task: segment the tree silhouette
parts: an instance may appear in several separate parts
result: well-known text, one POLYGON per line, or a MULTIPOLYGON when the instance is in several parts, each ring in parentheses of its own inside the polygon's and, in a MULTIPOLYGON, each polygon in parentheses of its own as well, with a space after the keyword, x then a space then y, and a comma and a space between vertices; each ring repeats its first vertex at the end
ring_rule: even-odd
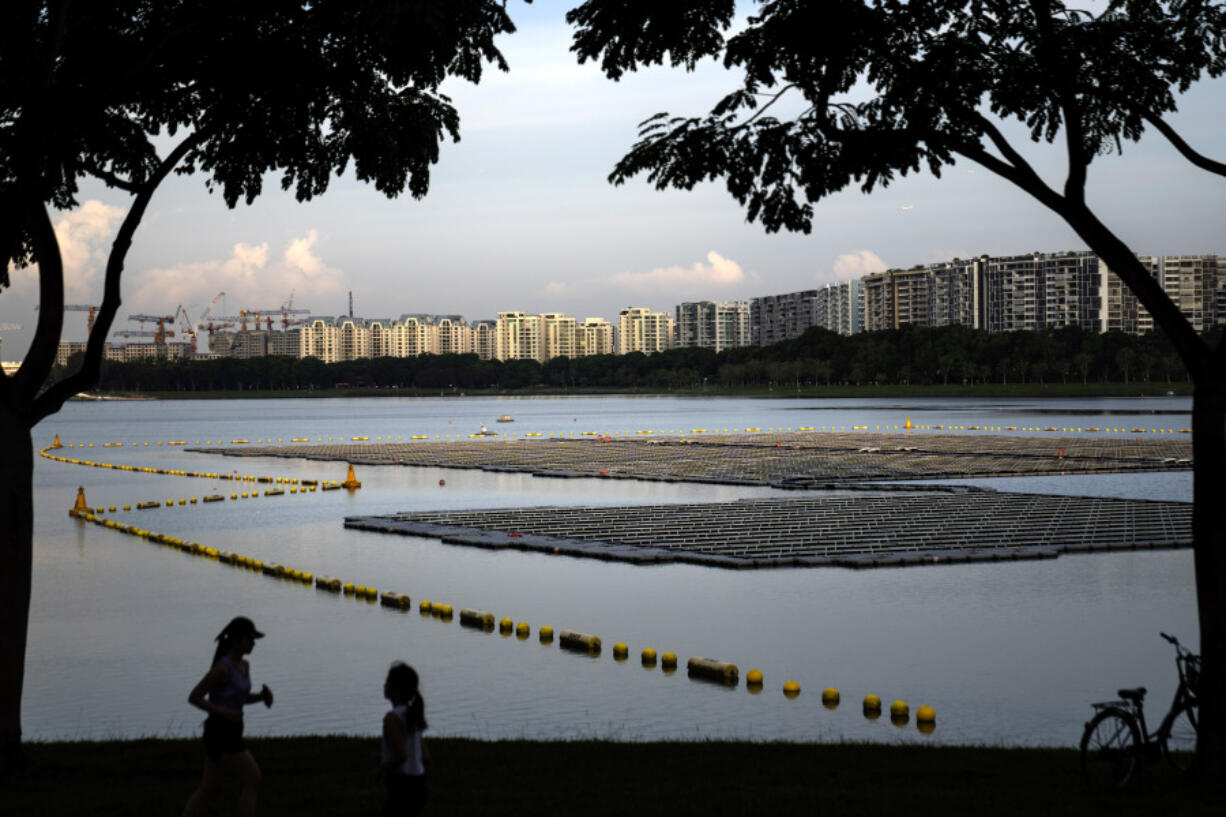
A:
POLYGON ((325 192, 332 177, 347 170, 388 197, 426 194, 442 140, 459 138, 459 115, 438 87, 450 75, 477 83, 487 62, 507 70, 493 37, 515 30, 500 0, 117 0, 71 3, 66 0, 8 0, 0 6, 0 290, 9 284, 9 264, 37 264, 40 308, 34 339, 18 373, 0 378, 0 602, 0 760, 7 764, 20 757, 20 711, 30 591, 32 547, 32 427, 98 378, 105 339, 120 305, 120 283, 126 255, 151 198, 168 174, 201 174, 230 208, 260 196, 266 174, 278 173, 281 187, 303 202, 325 192), (91 177, 132 195, 106 264, 103 297, 80 370, 44 389, 60 340, 64 300, 63 264, 48 210, 74 208, 80 180, 91 177))
POLYGON ((641 65, 664 64, 691 69, 704 57, 721 57, 726 68, 742 70, 744 80, 704 116, 676 118, 662 112, 642 123, 639 140, 614 168, 609 180, 619 185, 641 172, 658 188, 691 189, 700 182, 722 178, 729 193, 767 230, 809 231, 820 199, 855 184, 866 192, 923 168, 938 176, 944 167, 969 159, 1005 179, 1057 214, 1126 282, 1168 337, 1194 380, 1193 422, 1195 465, 1194 555, 1203 670, 1197 769, 1221 780, 1226 760, 1226 504, 1219 501, 1226 482, 1226 347, 1202 339, 1125 243, 1100 220, 1085 200, 1088 171, 1095 158, 1139 139, 1149 127, 1161 134, 1188 162, 1210 173, 1226 176, 1226 164, 1198 153, 1163 117, 1176 109, 1176 95, 1206 75, 1217 78, 1226 68, 1226 11, 1219 0, 1112 0, 1099 15, 1069 8, 1057 0, 767 0, 741 30, 725 40, 735 12, 732 0, 662 3, 589 0, 567 14, 576 29, 572 48, 580 61, 597 60, 612 80, 641 65), (1031 141, 1062 149, 1068 164, 1063 186, 1049 186, 1017 149, 998 123, 1011 120, 1023 123, 1031 141))

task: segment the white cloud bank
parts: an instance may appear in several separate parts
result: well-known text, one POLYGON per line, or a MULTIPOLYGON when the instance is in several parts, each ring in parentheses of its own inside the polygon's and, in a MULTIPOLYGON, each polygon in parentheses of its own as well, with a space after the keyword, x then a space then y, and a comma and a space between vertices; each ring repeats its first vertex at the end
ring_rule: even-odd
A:
POLYGON ((346 278, 341 270, 328 266, 314 250, 319 239, 317 231, 313 229, 290 242, 280 259, 270 260, 270 246, 268 242, 256 245, 236 243, 227 259, 184 263, 170 267, 136 272, 127 283, 125 301, 135 308, 167 310, 178 304, 203 304, 212 300, 219 291, 226 293, 227 308, 234 312, 241 308, 268 309, 284 303, 292 292, 299 303, 314 303, 347 290, 346 278))
MULTIPOLYGON (((123 209, 95 200, 88 200, 75 210, 63 214, 54 226, 64 268, 65 303, 96 303, 100 301, 106 262, 115 233, 125 213, 123 209)), ((37 286, 38 266, 34 265, 20 270, 9 268, 14 284, 37 286)))
POLYGON ((642 297, 650 295, 653 299, 684 300, 712 299, 721 297, 721 292, 735 295, 736 288, 759 280, 757 275, 745 272, 738 263, 713 251, 708 251, 705 262, 700 261, 688 266, 673 265, 640 272, 622 271, 605 278, 576 284, 564 281, 551 281, 539 291, 542 295, 554 298, 574 297, 582 294, 589 297, 614 298, 626 294, 642 297))
POLYGON ((867 274, 887 270, 888 266, 878 255, 868 250, 861 250, 851 253, 845 253, 838 256, 835 260, 833 266, 834 275, 840 280, 848 280, 860 277, 867 274))
POLYGON ((659 267, 646 272, 619 272, 609 279, 613 286, 639 293, 653 293, 665 290, 704 288, 730 288, 751 280, 737 262, 723 257, 713 250, 706 254, 706 263, 698 262, 689 267, 676 266, 659 267))

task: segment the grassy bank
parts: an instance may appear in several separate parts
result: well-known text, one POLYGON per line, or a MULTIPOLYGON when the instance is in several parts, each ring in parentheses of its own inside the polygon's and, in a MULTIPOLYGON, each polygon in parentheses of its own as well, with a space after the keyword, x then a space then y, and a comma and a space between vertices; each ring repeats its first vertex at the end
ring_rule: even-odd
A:
MULTIPOLYGON (((1007 815, 1138 814, 1221 815, 1221 794, 1186 787, 1164 765, 1149 765, 1139 785, 1123 793, 1088 793, 1080 777, 1077 752, 1070 750, 712 742, 632 744, 593 742, 482 741, 441 739, 428 742, 434 759, 428 813, 438 815, 621 815, 625 814, 778 815, 1007 815)), ((3 782, 2 814, 49 816, 61 815, 177 814, 199 780, 203 747, 189 739, 28 744, 31 771, 3 782)), ((378 814, 383 793, 371 776, 377 739, 341 737, 254 739, 249 744, 265 774, 260 815, 378 814)), ((229 787, 215 803, 212 814, 233 814, 238 790, 229 787)))
MULTIPOLYGON (((656 389, 646 388, 628 389, 568 388, 534 387, 514 390, 466 389, 462 396, 594 396, 607 395, 722 396, 772 398, 882 398, 896 399, 941 397, 948 398, 1055 398, 1160 396, 1171 392, 1180 396, 1191 396, 1193 387, 1188 383, 1099 383, 1003 384, 849 385, 786 387, 707 387, 656 389)), ((238 399, 376 397, 456 397, 462 393, 428 389, 344 388, 346 389, 140 392, 122 396, 163 399, 238 399)))

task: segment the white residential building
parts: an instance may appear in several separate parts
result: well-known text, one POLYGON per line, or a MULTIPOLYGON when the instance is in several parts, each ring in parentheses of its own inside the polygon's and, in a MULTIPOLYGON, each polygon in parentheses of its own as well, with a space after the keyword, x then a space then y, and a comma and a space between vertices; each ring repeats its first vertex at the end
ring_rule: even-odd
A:
POLYGON ((751 341, 749 304, 743 301, 727 302, 684 302, 676 307, 676 347, 708 348, 718 353, 727 349, 748 346, 751 341))
POLYGON ((627 307, 619 312, 618 354, 637 352, 648 354, 665 351, 673 347, 675 324, 674 318, 666 313, 654 312, 648 307, 627 307))

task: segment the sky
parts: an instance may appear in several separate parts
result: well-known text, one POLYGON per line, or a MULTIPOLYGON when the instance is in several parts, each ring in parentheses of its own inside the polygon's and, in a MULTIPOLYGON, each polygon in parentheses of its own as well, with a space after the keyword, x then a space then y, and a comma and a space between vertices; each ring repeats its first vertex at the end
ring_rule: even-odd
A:
MULTIPOLYGON (((256 203, 231 209, 205 189, 202 176, 171 176, 156 193, 128 256, 116 330, 150 328, 126 319, 129 314, 172 314, 181 304, 194 322, 216 299, 212 315, 275 309, 288 301, 321 317, 346 313, 352 291, 355 316, 391 319, 405 313, 461 314, 470 320, 493 318, 498 311, 554 312, 615 320, 620 308, 639 305, 670 312, 684 300, 738 300, 811 288, 880 270, 967 256, 1086 249, 1069 227, 1027 195, 971 162, 946 168, 939 180, 925 171, 865 195, 853 188, 821 201, 811 234, 765 233, 716 181, 689 191, 657 191, 640 178, 615 188, 606 177, 636 139, 638 123, 653 114, 702 115, 740 79, 710 60, 691 73, 669 68, 643 70, 612 83, 593 64, 577 65, 564 15, 574 1, 509 5, 519 31, 499 40, 511 72, 487 71, 479 86, 449 80, 442 90, 453 98, 461 118, 461 142, 444 146, 425 199, 390 198, 346 175, 311 203, 299 204, 270 177, 256 203)), ((1089 170, 1089 204, 1138 254, 1225 253, 1226 183, 1186 163, 1157 133, 1147 133, 1140 143, 1125 143, 1123 156, 1100 156, 1089 170)), ((99 304, 106 252, 129 203, 126 193, 86 183, 77 210, 52 214, 65 258, 67 304, 99 304)), ((1219 125, 1226 105, 1226 80, 1203 80, 1184 96, 1170 122, 1201 152, 1220 159, 1226 154, 1226 137, 1219 125)), ((0 293, 0 323, 21 322, 25 329, 1 332, 0 358, 20 361, 33 334, 37 288, 34 270, 15 270, 12 287, 0 293)), ((1006 131, 1051 184, 1059 186, 1064 167, 1060 146, 1032 145, 1016 125, 1005 123, 1006 131)), ((62 338, 85 340, 86 314, 69 312, 62 338)))

